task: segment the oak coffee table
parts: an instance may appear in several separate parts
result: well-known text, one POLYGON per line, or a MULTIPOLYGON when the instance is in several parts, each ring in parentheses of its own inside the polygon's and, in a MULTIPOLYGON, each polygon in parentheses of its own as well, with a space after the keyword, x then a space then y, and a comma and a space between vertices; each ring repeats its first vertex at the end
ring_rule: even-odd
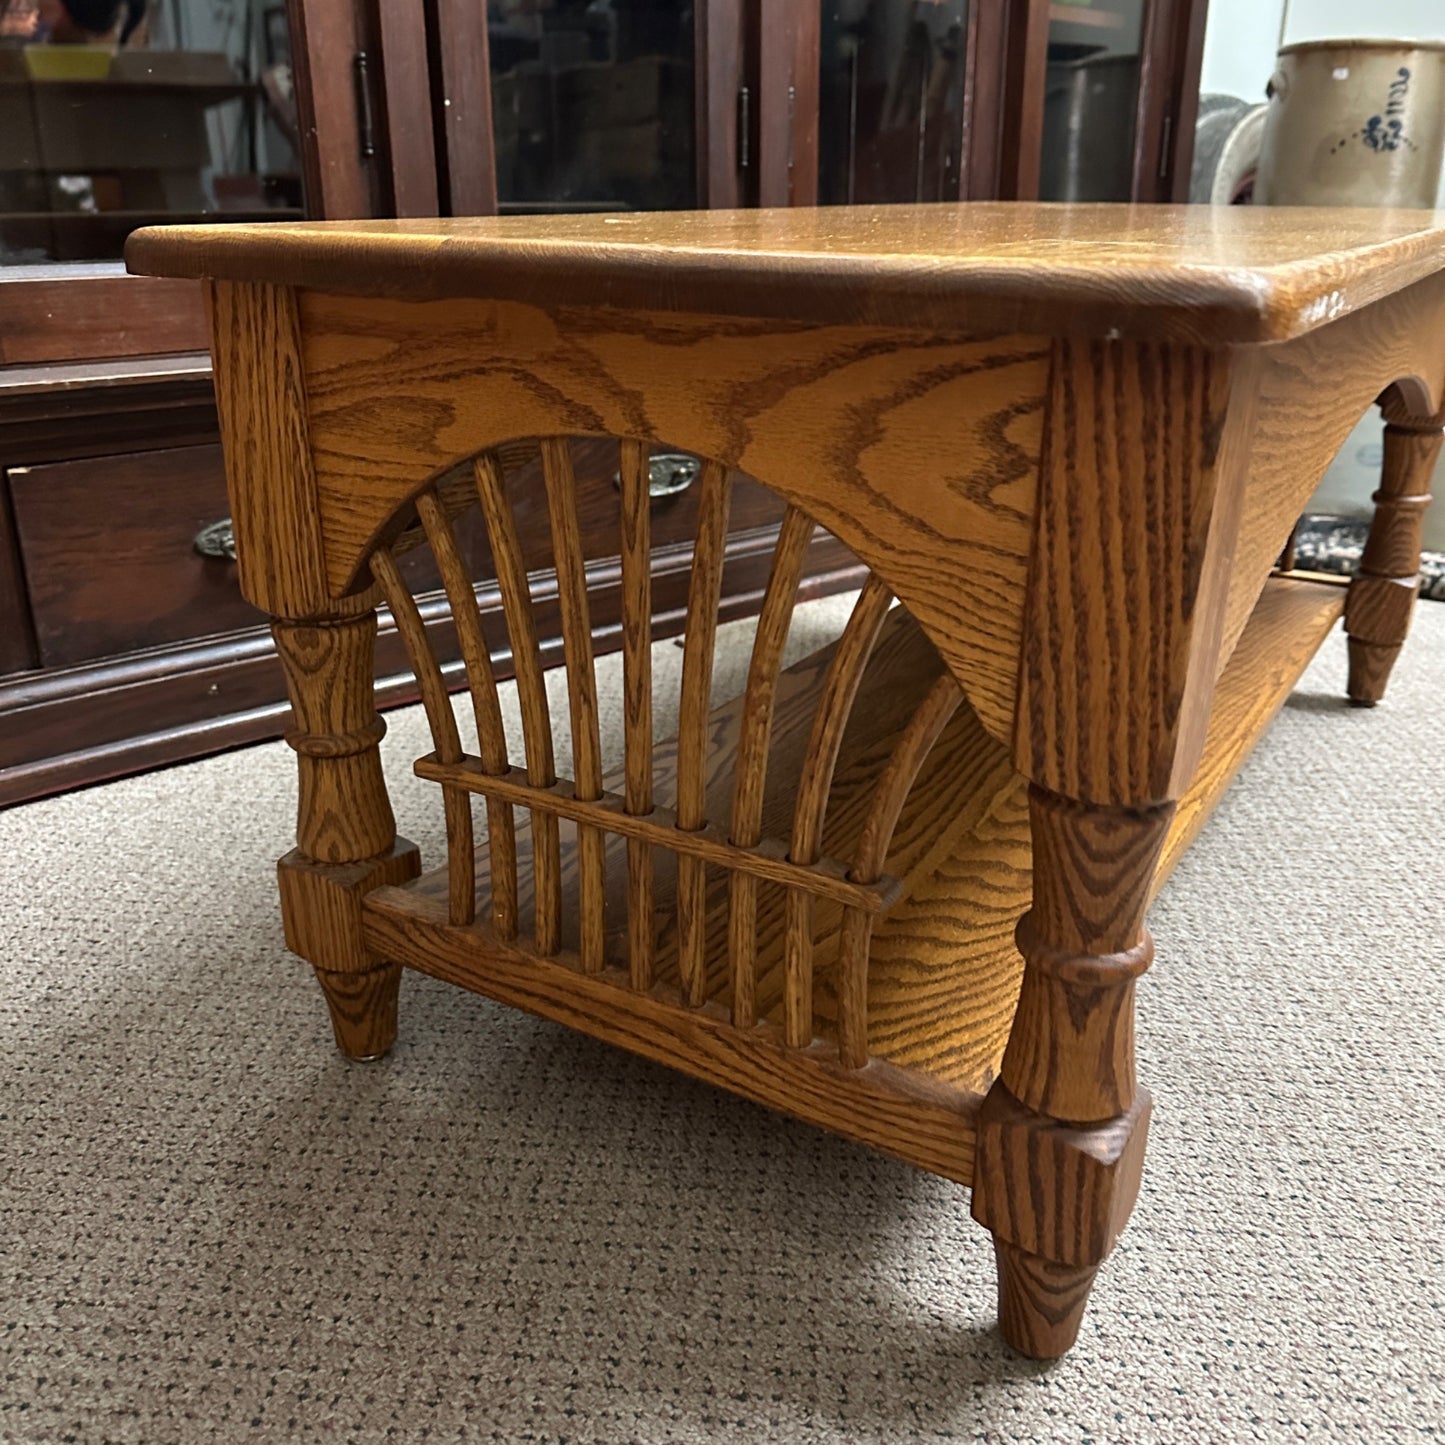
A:
POLYGON ((1072 1345, 1094 1277, 1129 1215, 1139 1187, 1151 1101, 1134 1077, 1133 986, 1153 958, 1145 908, 1334 622, 1345 616, 1353 700, 1378 701, 1410 622, 1428 480, 1445 424, 1445 213, 978 204, 809 210, 174 228, 137 232, 127 250, 131 270, 205 280, 242 589, 270 615, 290 686, 301 789, 296 847, 278 865, 287 944, 316 968, 342 1051, 371 1058, 392 1045, 402 965, 548 1017, 971 1186, 973 1216, 995 1235, 1002 1332, 1027 1355, 1054 1357, 1072 1345), (571 437, 619 439, 625 762, 604 772, 571 437), (655 740, 650 669, 649 450, 664 445, 702 458, 676 738, 655 740), (380 600, 408 643, 434 739, 415 771, 439 785, 449 848, 432 874, 396 830, 380 765, 370 669, 380 600), (1275 566, 1315 481, 1365 409, 1378 400, 1387 421, 1382 483, 1361 572, 1347 590, 1275 566), (709 692, 732 473, 756 477, 787 501, 742 698, 715 706, 709 692), (779 658, 815 527, 829 528, 870 570, 839 642, 785 671, 779 658), (491 656, 453 520, 479 507, 495 561, 524 727, 524 758, 508 754, 491 656), (454 611, 477 739, 464 743, 398 553, 429 546, 454 611), (542 584, 561 608, 573 776, 559 777, 532 608, 542 584), (514 522, 508 472, 540 451, 556 576, 527 576, 514 522))

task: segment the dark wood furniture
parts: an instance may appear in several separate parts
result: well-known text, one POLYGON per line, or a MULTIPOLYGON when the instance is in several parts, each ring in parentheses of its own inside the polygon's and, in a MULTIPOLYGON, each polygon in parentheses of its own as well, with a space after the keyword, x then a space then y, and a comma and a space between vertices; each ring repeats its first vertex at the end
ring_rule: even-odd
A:
MULTIPOLYGON (((337 6, 335 43, 307 45, 309 80, 346 107, 343 63, 364 42, 388 119, 373 127, 382 177, 411 177, 415 201, 390 193, 395 215, 465 214, 503 210, 771 206, 993 198, 1181 201, 1187 197, 1206 0, 1108 0, 1074 6, 1049 0, 768 0, 703 0, 689 8, 643 0, 617 4, 618 27, 604 32, 585 4, 558 4, 542 19, 524 2, 493 4, 490 34, 465 0, 398 3, 393 28, 367 41, 364 3, 349 24, 337 6), (426 10, 429 59, 402 16, 426 10), (394 64, 391 44, 405 43, 404 57, 394 64)), ((364 215, 366 187, 353 177, 338 218, 364 215)), ((338 166, 351 154, 342 125, 329 148, 338 166)), ((321 135, 324 109, 310 104, 321 135)))
POLYGON ((1350 635, 1350 696, 1379 700, 1415 599, 1424 493, 1445 422, 1445 228, 1435 213, 980 205, 150 231, 131 239, 135 269, 205 280, 243 592, 271 615, 291 690, 301 803, 296 846, 278 865, 287 942, 317 970, 342 1051, 374 1058, 392 1045, 402 965, 557 1020, 972 1186, 974 1216, 995 1235, 1002 1331, 1025 1354, 1050 1358, 1073 1344, 1096 1273, 1130 1214, 1140 1183, 1151 1100, 1135 1079, 1133 991, 1153 957, 1145 907, 1340 615, 1350 635), (1379 397, 1389 424, 1380 499, 1362 574, 1348 587, 1271 573, 1306 498, 1360 413, 1379 397), (655 742, 647 456, 678 445, 703 458, 675 739, 655 742), (447 862, 430 874, 393 825, 371 688, 375 606, 386 599, 427 704, 434 749, 415 770, 440 786, 447 862), (575 438, 618 443, 625 763, 604 777, 575 438), (743 475, 786 499, 744 697, 708 711, 728 512, 743 475), (838 644, 780 675, 782 639, 817 523, 857 554, 868 577, 838 644), (536 615, 552 596, 528 581, 521 540, 533 507, 546 511, 566 672, 573 777, 558 776, 536 615), (518 679, 526 764, 508 756, 491 657, 495 639, 473 602, 464 551, 479 516, 489 537, 518 679), (440 662, 405 566, 424 542, 452 599, 480 753, 465 753, 440 662))
MULTIPOLYGON (((619 0, 616 32, 600 31, 583 4, 559 3, 531 28, 473 0, 295 0, 288 6, 299 156, 309 214, 318 218, 459 215, 533 207, 794 205, 1038 195, 1046 136, 1057 129, 1050 74, 1100 55, 1120 81, 1110 93, 1113 197, 1152 200, 1183 194, 1204 0, 1110 0, 1088 9, 1027 0, 876 0, 847 10, 815 0, 701 0, 693 7, 619 0)), ((285 689, 268 635, 242 601, 228 561, 195 553, 192 539, 224 514, 201 289, 190 282, 125 276, 116 263, 0 265, 0 803, 278 733, 285 689)), ((729 615, 756 605, 781 509, 762 497, 736 507, 725 580, 729 615)), ((615 617, 618 564, 589 540, 599 617, 615 617)), ((577 459, 594 510, 612 495, 614 462, 595 453, 577 459)), ((379 656, 388 702, 411 696, 394 639, 384 630, 379 656)), ((683 607, 681 559, 672 554, 656 584, 675 614, 683 607)), ((814 558, 819 589, 851 580, 825 547, 814 558)), ((124 218, 65 221, 119 245, 124 218)), ((687 504, 663 503, 657 526, 690 526, 687 504)), ((209 92, 176 91, 189 106, 228 93, 215 77, 209 92)), ((495 580, 481 571, 476 581, 495 603, 495 580)), ((11 99, 37 91, 29 80, 4 92, 11 99)), ((543 644, 555 656, 561 636, 553 629, 543 644)), ((427 615, 446 612, 439 592, 427 615)))

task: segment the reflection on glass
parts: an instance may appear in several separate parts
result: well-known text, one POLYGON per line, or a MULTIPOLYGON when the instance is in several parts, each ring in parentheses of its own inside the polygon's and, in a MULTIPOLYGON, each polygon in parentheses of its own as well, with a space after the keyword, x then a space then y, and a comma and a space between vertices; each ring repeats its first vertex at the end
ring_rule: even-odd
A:
POLYGON ((1123 201, 1131 199, 1144 0, 1085 0, 1050 6, 1040 180, 1040 199, 1072 201, 1123 201))
POLYGON ((160 221, 277 218, 303 215, 285 4, 260 0, 0 0, 0 264, 117 258, 131 229, 160 221))
POLYGON ((694 24, 692 0, 488 0, 488 24, 499 201, 503 210, 679 209, 696 206, 694 118, 694 24))
POLYGON ((964 76, 966 0, 824 0, 820 41, 819 198, 821 204, 927 201, 958 197, 964 76))

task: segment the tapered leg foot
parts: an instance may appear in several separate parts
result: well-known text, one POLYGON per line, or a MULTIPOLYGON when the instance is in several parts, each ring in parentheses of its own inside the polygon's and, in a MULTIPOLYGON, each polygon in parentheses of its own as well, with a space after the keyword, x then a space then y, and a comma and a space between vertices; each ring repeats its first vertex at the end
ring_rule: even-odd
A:
POLYGON ((372 1061, 383 1057, 393 1046, 397 1033, 398 1002, 401 965, 389 964, 365 973, 343 973, 314 969, 326 999, 338 1050, 354 1061, 372 1061))
POLYGON ((977 1114, 972 1213, 995 1236, 1001 1331, 1008 1342, 1030 1358, 1055 1359, 1073 1345, 1096 1273, 1129 1218, 1140 1189, 1150 1113, 1150 1095, 1135 1082, 1133 999, 1136 979, 1148 968, 1154 948, 1142 921, 1157 862, 1174 810, 1170 803, 1147 809, 1114 808, 1065 800, 1034 785, 1029 791, 1034 860, 1033 905, 1016 932, 1025 965, 1019 1002, 999 1072, 977 1114))
POLYGON ((1388 394, 1381 402, 1386 419, 1381 486, 1374 496, 1375 513, 1357 574, 1350 583, 1345 612, 1345 629, 1349 637, 1348 699, 1358 706, 1373 706, 1383 698, 1394 663, 1407 636, 1418 590, 1423 518, 1430 501, 1429 484, 1442 443, 1441 418, 1409 417, 1398 394, 1388 394))
POLYGON ((1401 651, 1401 644, 1391 645, 1374 643, 1351 637, 1348 643, 1349 668, 1348 679, 1348 698, 1353 705, 1372 708, 1383 698, 1395 662, 1401 651))
POLYGON ((1044 1360, 1057 1359, 1074 1345, 1099 1265, 1076 1266, 1056 1263, 1025 1251, 999 1238, 994 1239, 998 1276, 998 1314, 1000 1331, 1009 1345, 1027 1357, 1044 1360))

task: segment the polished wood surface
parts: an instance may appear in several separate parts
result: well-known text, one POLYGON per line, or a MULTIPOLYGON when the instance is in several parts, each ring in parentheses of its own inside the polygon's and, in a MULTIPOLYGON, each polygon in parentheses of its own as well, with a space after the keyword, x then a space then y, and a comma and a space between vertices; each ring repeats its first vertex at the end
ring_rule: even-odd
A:
MULTIPOLYGON (((966 206, 372 226, 141 236, 133 260, 207 278, 244 582, 289 646, 303 787, 299 853, 282 866, 291 936, 326 973, 372 973, 397 961, 563 1021, 974 1184, 974 1215, 996 1236, 1002 1330, 1020 1351, 1047 1357, 1070 1346, 1094 1280, 1139 1191, 1151 1103, 1135 1072, 1133 988, 1154 955, 1144 916, 1153 894, 1345 604, 1343 590, 1267 575, 1331 446, 1382 395, 1392 431, 1370 566, 1351 603, 1362 645, 1393 646, 1413 590, 1420 480, 1445 404, 1445 228, 1416 213, 966 206), (454 571, 467 495, 471 471, 518 670, 526 760, 463 753, 430 638, 394 558, 430 531, 442 571, 454 571), (375 580, 390 599, 430 704, 434 750, 415 770, 441 788, 449 838, 447 868, 405 884, 393 878, 362 663, 375 580), (701 459, 676 739, 654 745, 642 654, 653 631, 641 494, 648 454, 667 447, 701 459), (577 478, 567 437, 618 446, 626 677, 625 759, 603 778, 577 478), (715 706, 710 687, 730 498, 749 476, 786 502, 745 697, 715 706), (558 775, 529 578, 505 475, 537 447, 564 645, 574 776, 558 775), (853 550, 866 575, 839 642, 780 674, 777 662, 801 547, 815 524, 853 550), (470 797, 517 824, 500 852, 475 847, 470 797), (325 842, 353 806, 342 785, 355 787, 358 836, 325 842)), ((356 990, 330 1000, 357 1050, 356 990)))
POLYGON ((1218 342, 1275 341, 1302 334, 1438 272, 1445 247, 1445 215, 1433 212, 1279 208, 976 203, 970 204, 361 222, 150 228, 131 236, 126 263, 140 273, 242 281, 269 280, 320 290, 426 298, 473 297, 552 305, 587 304, 600 294, 614 307, 935 328, 974 334, 1023 329, 1218 342))
POLYGON ((316 585, 337 597, 356 585, 376 536, 398 523, 401 503, 458 460, 523 436, 585 433, 635 437, 721 461, 769 487, 835 534, 926 624, 983 719, 1005 737, 1013 721, 1021 622, 1016 605, 1026 581, 1050 344, 1038 336, 964 340, 925 332, 846 326, 809 327, 585 308, 559 312, 483 301, 413 303, 302 292, 307 338, 304 380, 325 547, 316 585))

